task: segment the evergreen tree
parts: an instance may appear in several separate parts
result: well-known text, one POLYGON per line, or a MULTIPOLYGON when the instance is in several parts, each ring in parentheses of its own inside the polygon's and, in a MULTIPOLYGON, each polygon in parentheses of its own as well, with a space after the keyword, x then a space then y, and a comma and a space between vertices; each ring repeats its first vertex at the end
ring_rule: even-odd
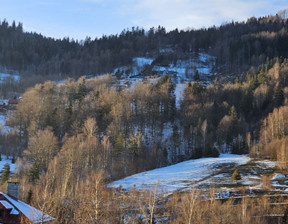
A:
POLYGON ((275 106, 278 107, 282 105, 284 101, 284 93, 282 89, 280 84, 278 82, 278 86, 277 84, 274 94, 274 98, 275 106))
POLYGON ((192 91, 193 95, 197 95, 196 96, 201 94, 205 89, 205 86, 202 84, 196 81, 196 83, 195 81, 192 85, 192 91))
POLYGON ((28 177, 30 183, 35 184, 36 180, 40 179, 39 178, 40 173, 39 166, 35 163, 34 162, 32 166, 29 170, 28 177))
POLYGON ((215 101, 214 100, 213 105, 211 109, 211 121, 214 127, 218 127, 217 126, 219 123, 220 119, 221 119, 219 115, 220 113, 220 109, 218 103, 215 101))
POLYGON ((265 82, 266 81, 266 77, 264 71, 264 67, 262 66, 257 76, 258 83, 261 84, 265 82))
POLYGON ((118 156, 122 153, 120 152, 123 152, 124 146, 124 141, 122 132, 120 132, 116 139, 116 141, 113 148, 114 149, 113 151, 113 155, 117 157, 118 156))
POLYGON ((28 192, 27 198, 26 201, 29 205, 30 204, 32 200, 33 194, 33 192, 31 188, 28 192))
POLYGON ((236 142, 232 145, 232 154, 243 154, 245 151, 245 146, 244 142, 245 143, 241 137, 240 134, 238 134, 236 142))
POLYGON ((235 106, 234 105, 230 108, 229 115, 229 119, 231 123, 229 137, 232 141, 233 135, 237 133, 237 125, 238 117, 235 106))
POLYGON ((232 124, 235 124, 237 120, 237 114, 235 106, 233 105, 230 109, 229 114, 230 122, 231 120, 232 124))
POLYGON ((240 103, 240 106, 242 111, 246 118, 246 120, 248 116, 253 107, 253 96, 251 91, 247 90, 242 96, 240 103))
POLYGON ((5 183, 7 181, 8 181, 10 174, 10 166, 7 162, 3 167, 2 171, 0 172, 2 172, 1 177, 1 185, 5 183))

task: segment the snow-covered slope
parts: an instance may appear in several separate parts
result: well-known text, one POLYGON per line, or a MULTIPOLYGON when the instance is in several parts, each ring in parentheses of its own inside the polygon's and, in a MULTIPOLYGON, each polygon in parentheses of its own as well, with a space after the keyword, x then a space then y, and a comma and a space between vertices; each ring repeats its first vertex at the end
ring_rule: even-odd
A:
MULTIPOLYGON (((166 193, 170 193, 177 190, 187 190, 191 188, 199 186, 202 184, 209 182, 209 178, 220 178, 227 177, 231 182, 231 174, 224 172, 225 168, 229 168, 234 167, 248 163, 250 159, 247 155, 243 155, 221 154, 219 158, 205 158, 187 161, 170 166, 136 174, 132 176, 110 183, 108 187, 112 187, 116 188, 122 186, 122 188, 128 190, 134 187, 141 189, 150 189, 157 184, 159 189, 165 191, 166 193), (221 170, 222 174, 219 174, 221 170)), ((271 165, 271 162, 261 161, 260 166, 266 167, 275 166, 275 163, 271 165)), ((247 179, 243 178, 243 181, 247 181, 247 179)))
POLYGON ((176 100, 176 106, 179 110, 181 101, 183 98, 183 94, 186 83, 194 80, 196 72, 199 74, 200 81, 204 83, 209 84, 213 78, 213 68, 215 64, 215 58, 212 56, 203 52, 191 54, 190 58, 185 60, 178 59, 175 63, 171 63, 165 66, 157 64, 153 58, 143 57, 137 57, 133 59, 133 63, 129 66, 125 66, 114 69, 113 75, 114 75, 121 80, 120 82, 122 86, 127 87, 133 87, 137 81, 142 80, 145 78, 151 79, 155 79, 155 75, 159 77, 167 75, 171 78, 175 86, 175 90, 174 92, 176 100), (153 78, 151 77, 153 74, 153 78))
POLYGON ((198 72, 201 79, 209 82, 210 76, 212 75, 212 71, 215 64, 215 58, 203 52, 197 54, 193 54, 188 58, 184 60, 183 59, 179 59, 175 62, 165 66, 157 64, 153 58, 141 57, 137 57, 133 59, 133 63, 129 66, 125 66, 114 69, 113 75, 115 75, 122 80, 125 79, 130 81, 134 79, 138 80, 145 78, 143 77, 149 78, 149 75, 155 74, 160 75, 169 75, 173 80, 176 84, 194 80, 194 76, 196 71, 198 72), (152 70, 144 71, 147 69, 147 65, 152 70))

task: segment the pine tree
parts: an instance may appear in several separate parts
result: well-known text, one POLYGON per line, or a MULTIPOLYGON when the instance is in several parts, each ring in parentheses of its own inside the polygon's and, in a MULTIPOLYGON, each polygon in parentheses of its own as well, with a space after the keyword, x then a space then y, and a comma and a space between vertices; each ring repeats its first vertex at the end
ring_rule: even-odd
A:
POLYGON ((28 176, 29 180, 30 183, 35 184, 36 180, 40 179, 39 178, 40 172, 39 167, 35 162, 29 170, 28 176))
POLYGON ((113 148, 113 153, 115 157, 116 155, 116 157, 120 155, 124 148, 124 141, 122 132, 121 131, 117 137, 115 144, 113 148))
POLYGON ((7 181, 8 181, 10 174, 10 166, 7 162, 3 167, 2 171, 1 180, 0 184, 2 185, 3 184, 7 181))
POLYGON ((248 90, 246 90, 244 94, 242 96, 240 103, 240 107, 246 118, 247 118, 247 117, 252 109, 253 105, 253 96, 252 91, 248 90))
POLYGON ((230 121, 233 123, 231 124, 235 124, 235 123, 237 120, 237 114, 236 109, 234 105, 232 105, 231 109, 230 107, 229 115, 230 121))
POLYGON ((192 91, 193 95, 197 96, 198 95, 199 95, 203 92, 205 91, 205 86, 202 84, 196 81, 196 83, 195 81, 192 85, 192 91))
POLYGON ((33 194, 33 192, 31 188, 28 192, 27 198, 26 201, 29 205, 30 204, 32 200, 33 194))
POLYGON ((243 154, 245 151, 245 142, 240 135, 241 134, 238 134, 235 144, 232 145, 232 154, 243 154))
POLYGON ((275 106, 278 107, 282 105, 284 101, 284 93, 282 89, 280 84, 278 82, 278 84, 275 90, 274 94, 275 106))

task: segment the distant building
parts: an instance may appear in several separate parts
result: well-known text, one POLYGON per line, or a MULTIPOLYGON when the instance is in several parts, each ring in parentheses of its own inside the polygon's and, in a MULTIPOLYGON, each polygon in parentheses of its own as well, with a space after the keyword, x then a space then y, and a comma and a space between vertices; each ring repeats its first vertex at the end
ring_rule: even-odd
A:
POLYGON ((27 221, 27 223, 50 223, 54 221, 55 219, 47 214, 42 212, 39 210, 19 200, 18 201, 19 191, 19 183, 17 182, 9 182, 8 185, 8 193, 6 194, 2 192, 0 192, 0 223, 7 224, 16 224, 21 223, 22 220, 27 221))
POLYGON ((8 104, 11 105, 19 104, 20 100, 21 99, 12 98, 14 99, 9 99, 8 104))

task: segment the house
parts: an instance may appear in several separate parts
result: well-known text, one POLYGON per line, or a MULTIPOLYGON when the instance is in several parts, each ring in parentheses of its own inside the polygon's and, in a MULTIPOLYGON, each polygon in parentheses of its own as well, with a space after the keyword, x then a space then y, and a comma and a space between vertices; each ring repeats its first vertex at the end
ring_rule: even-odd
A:
POLYGON ((9 99, 8 104, 11 105, 19 104, 20 100, 21 99, 12 98, 14 99, 9 99))
POLYGON ((26 223, 51 223, 56 219, 43 212, 23 202, 18 199, 19 193, 19 183, 17 182, 8 182, 8 193, 6 194, 2 192, 0 192, 0 223, 7 224, 19 224, 24 220, 28 222, 26 223))

